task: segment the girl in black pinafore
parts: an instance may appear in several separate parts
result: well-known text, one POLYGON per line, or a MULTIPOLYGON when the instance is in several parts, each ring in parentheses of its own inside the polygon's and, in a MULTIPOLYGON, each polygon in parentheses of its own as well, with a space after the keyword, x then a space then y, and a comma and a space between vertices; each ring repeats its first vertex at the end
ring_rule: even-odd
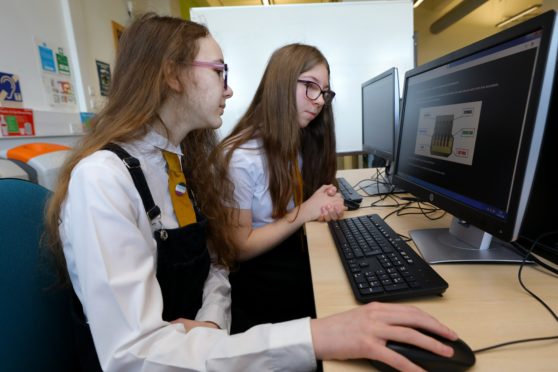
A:
POLYGON ((235 188, 236 207, 232 212, 239 221, 234 235, 240 264, 231 274, 232 296, 233 332, 241 332, 257 324, 289 320, 303 316, 315 317, 309 260, 302 225, 311 220, 325 221, 339 218, 344 212, 343 202, 334 185, 336 169, 334 124, 331 103, 335 94, 330 88, 328 62, 316 47, 300 44, 292 44, 281 48, 273 53, 251 104, 232 132, 220 145, 229 162, 229 169, 235 188))

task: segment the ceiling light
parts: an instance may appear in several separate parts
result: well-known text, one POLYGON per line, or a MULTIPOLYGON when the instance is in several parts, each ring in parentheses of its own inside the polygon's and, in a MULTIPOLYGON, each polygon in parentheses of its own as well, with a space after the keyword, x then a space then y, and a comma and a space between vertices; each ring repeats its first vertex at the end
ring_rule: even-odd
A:
POLYGON ((269 6, 270 5, 269 0, 261 0, 262 4, 262 5, 267 6, 269 6))
POLYGON ((537 4, 530 7, 513 16, 509 17, 503 21, 494 26, 499 28, 505 26, 505 25, 517 20, 534 11, 540 7, 541 7, 541 4, 537 4))
POLYGON ((416 0, 413 5, 414 8, 416 8, 421 5, 424 0, 416 0))

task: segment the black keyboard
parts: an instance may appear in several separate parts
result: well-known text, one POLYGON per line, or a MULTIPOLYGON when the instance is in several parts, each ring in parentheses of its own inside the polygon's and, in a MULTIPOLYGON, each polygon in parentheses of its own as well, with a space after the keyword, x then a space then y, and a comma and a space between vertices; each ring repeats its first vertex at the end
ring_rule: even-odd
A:
POLYGON ((359 205, 362 201, 363 197, 357 193, 357 192, 345 178, 339 177, 337 179, 339 187, 339 191, 346 203, 345 204, 351 209, 356 209, 359 205), (355 206, 356 208, 350 208, 355 206))
POLYGON ((408 245, 387 225, 378 214, 363 216, 328 222, 328 224, 350 282, 354 294, 357 300, 364 303, 379 300, 385 301, 405 299, 420 296, 442 294, 448 287, 447 282, 440 276, 408 245))

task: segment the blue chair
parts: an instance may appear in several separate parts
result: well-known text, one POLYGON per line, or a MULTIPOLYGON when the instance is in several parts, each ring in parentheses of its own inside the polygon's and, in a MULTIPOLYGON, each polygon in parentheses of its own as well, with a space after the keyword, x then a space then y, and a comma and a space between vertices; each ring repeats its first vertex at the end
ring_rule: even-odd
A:
POLYGON ((70 306, 71 296, 71 288, 57 286, 56 272, 52 261, 46 251, 40 245, 43 228, 43 220, 45 203, 51 193, 47 189, 31 182, 19 179, 0 179, 0 298, 0 371, 80 371, 75 342, 70 306))

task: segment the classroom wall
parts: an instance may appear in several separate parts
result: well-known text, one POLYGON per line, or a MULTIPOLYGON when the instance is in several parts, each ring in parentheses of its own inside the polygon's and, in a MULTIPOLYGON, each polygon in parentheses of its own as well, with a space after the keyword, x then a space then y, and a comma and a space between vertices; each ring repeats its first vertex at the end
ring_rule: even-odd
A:
POLYGON ((140 0, 130 1, 134 12, 129 16, 127 1, 102 0, 28 0, 22 1, 0 0, 0 31, 3 36, 0 40, 0 71, 18 75, 23 97, 23 107, 34 110, 35 131, 36 135, 32 137, 0 137, 0 151, 23 143, 36 142, 46 142, 73 145, 83 133, 79 112, 97 112, 104 102, 104 98, 100 94, 100 87, 95 60, 106 62, 112 67, 114 63, 115 47, 111 21, 115 21, 123 26, 128 25, 135 14, 151 11, 161 14, 180 16, 180 0, 140 0), (71 73, 70 77, 77 102, 73 105, 57 105, 52 103, 44 87, 42 70, 37 47, 38 40, 46 42, 50 48, 62 48, 69 59, 71 73))
MULTIPOLYGON (((414 22, 416 35, 417 49, 417 64, 420 65, 485 38, 503 30, 495 27, 493 23, 484 23, 473 20, 469 17, 465 17, 437 35, 432 34, 428 31, 430 26, 441 14, 432 12, 423 7, 419 7, 414 10, 414 22)), ((541 13, 551 9, 558 10, 558 0, 544 0, 540 9, 541 13)), ((489 2, 482 6, 490 6, 489 2)), ((453 2, 449 7, 454 7, 453 2)))
POLYGON ((95 60, 107 63, 113 68, 116 50, 112 26, 113 21, 124 27, 130 24, 135 15, 151 11, 163 15, 180 16, 180 7, 179 0, 143 0, 125 1, 103 0, 67 0, 70 4, 72 25, 75 32, 77 55, 83 80, 80 85, 82 89, 81 94, 83 98, 82 111, 97 112, 104 103, 105 98, 101 96, 100 87, 95 60), (128 14, 128 3, 131 3, 131 14, 128 14))
POLYGON ((0 49, 2 53, 0 57, 0 71, 14 73, 19 75, 24 101, 35 109, 49 110, 50 107, 45 96, 42 91, 42 84, 36 51, 34 38, 37 37, 63 47, 67 50, 69 45, 66 35, 62 13, 61 2, 56 0, 32 0, 22 1, 0 0, 0 34, 4 36, 0 40, 0 49))

